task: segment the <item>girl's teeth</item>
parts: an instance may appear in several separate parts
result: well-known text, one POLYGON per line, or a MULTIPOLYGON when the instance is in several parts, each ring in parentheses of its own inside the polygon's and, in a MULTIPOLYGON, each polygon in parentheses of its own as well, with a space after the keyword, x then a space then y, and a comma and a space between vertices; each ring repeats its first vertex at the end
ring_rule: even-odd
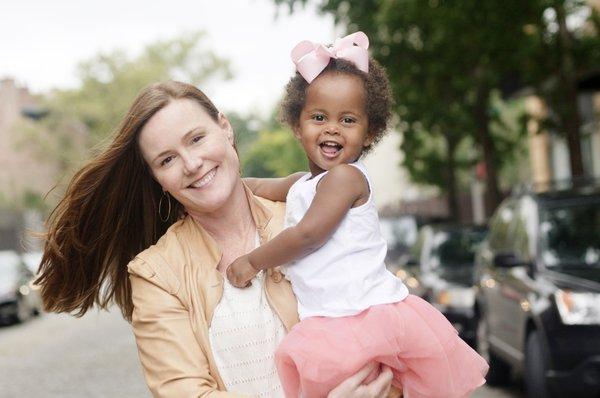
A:
POLYGON ((216 169, 213 169, 203 177, 203 178, 196 182, 191 185, 192 187, 196 188, 200 188, 212 181, 216 173, 216 169))

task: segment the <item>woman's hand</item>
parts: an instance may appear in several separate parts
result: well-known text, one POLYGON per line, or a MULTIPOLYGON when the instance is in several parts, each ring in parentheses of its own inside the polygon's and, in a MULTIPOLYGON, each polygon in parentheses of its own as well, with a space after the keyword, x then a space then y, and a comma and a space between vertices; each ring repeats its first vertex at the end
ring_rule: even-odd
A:
POLYGON ((364 367, 355 374, 347 379, 339 385, 328 394, 328 398, 376 398, 387 397, 390 391, 391 383, 393 377, 391 369, 386 366, 382 366, 380 374, 371 382, 367 384, 362 384, 379 365, 379 363, 372 362, 364 367))
POLYGON ((229 265, 226 271, 227 278, 234 287, 242 288, 250 286, 250 281, 255 277, 258 272, 251 264, 247 254, 238 258, 229 265))

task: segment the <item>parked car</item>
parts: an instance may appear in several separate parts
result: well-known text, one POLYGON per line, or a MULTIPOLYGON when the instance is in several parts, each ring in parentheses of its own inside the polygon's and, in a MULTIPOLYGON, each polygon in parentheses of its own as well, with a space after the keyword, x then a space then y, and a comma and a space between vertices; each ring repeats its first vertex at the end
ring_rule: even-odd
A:
POLYGON ((446 224, 423 226, 420 231, 409 261, 404 268, 397 275, 404 279, 412 293, 420 296, 430 302, 442 312, 454 326, 465 341, 474 346, 476 333, 476 323, 474 315, 475 294, 474 283, 474 254, 477 246, 485 237, 487 228, 483 226, 446 224))
POLYGON ((477 334, 479 351, 489 362, 490 368, 487 378, 488 384, 501 384, 508 381, 512 371, 523 376, 528 397, 600 397, 600 187, 589 186, 549 192, 525 192, 506 199, 491 218, 489 236, 476 258, 478 284, 476 309, 478 316, 477 334))
POLYGON ((25 264, 27 267, 34 275, 37 274, 39 266, 40 265, 43 254, 41 251, 33 251, 31 252, 27 252, 22 254, 22 259, 25 264))
POLYGON ((407 215, 392 217, 384 217, 380 218, 380 225, 382 234, 386 240, 388 247, 385 263, 390 271, 395 272, 406 262, 409 257, 409 252, 416 240, 418 230, 417 221, 414 216, 407 215))
POLYGON ((3 323, 17 323, 25 321, 32 316, 40 313, 42 306, 39 291, 32 283, 34 276, 16 252, 12 251, 0 251, 0 321, 3 323))

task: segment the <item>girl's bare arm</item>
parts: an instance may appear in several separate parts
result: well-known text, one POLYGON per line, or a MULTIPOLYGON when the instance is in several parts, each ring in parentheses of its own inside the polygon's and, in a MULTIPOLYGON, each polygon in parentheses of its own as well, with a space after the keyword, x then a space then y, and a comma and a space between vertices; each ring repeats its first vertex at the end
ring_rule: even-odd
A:
POLYGON ((278 178, 258 178, 250 177, 242 179, 255 195, 274 201, 285 201, 288 192, 291 186, 301 177, 307 173, 305 172, 297 172, 286 177, 278 178))
POLYGON ((347 213, 356 203, 368 198, 369 192, 367 181, 361 172, 354 167, 345 164, 334 167, 319 183, 315 197, 306 214, 296 226, 286 229, 270 241, 251 252, 248 256, 248 260, 255 269, 264 269, 281 265, 308 254, 322 246, 335 231, 347 213))

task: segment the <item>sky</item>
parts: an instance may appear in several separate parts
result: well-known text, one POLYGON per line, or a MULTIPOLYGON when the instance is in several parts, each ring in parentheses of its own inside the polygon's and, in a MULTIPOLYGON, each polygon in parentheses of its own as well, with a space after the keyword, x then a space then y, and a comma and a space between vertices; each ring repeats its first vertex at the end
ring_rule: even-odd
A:
POLYGON ((206 42, 216 54, 230 60, 235 79, 225 82, 218 82, 202 88, 221 110, 246 114, 253 113, 265 116, 269 114, 281 96, 283 88, 294 70, 288 54, 295 44, 306 39, 318 42, 332 43, 340 30, 335 28, 332 17, 319 15, 313 7, 298 10, 290 15, 286 6, 277 10, 273 0, 78 0, 1 0, 0 5, 0 78, 12 78, 36 94, 55 88, 71 88, 77 86, 76 68, 77 64, 98 54, 120 49, 134 55, 153 42, 177 37, 186 32, 204 30, 208 35, 206 42))

